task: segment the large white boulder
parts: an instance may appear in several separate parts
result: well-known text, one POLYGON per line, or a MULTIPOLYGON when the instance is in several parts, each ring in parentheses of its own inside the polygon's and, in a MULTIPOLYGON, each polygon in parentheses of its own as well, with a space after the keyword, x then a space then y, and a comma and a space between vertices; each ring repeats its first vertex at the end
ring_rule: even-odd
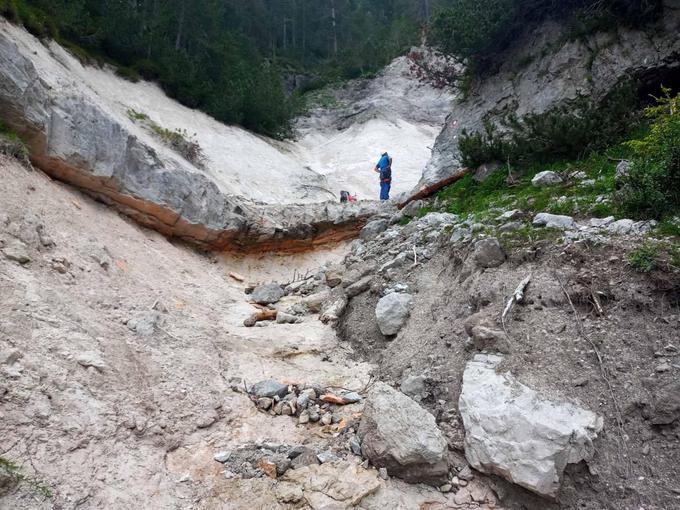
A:
POLYGON ((538 213, 534 218, 532 222, 533 226, 543 226, 549 228, 561 229, 563 230, 576 228, 575 220, 569 216, 552 214, 542 212, 544 213, 538 213))
POLYGON ((446 458, 447 443, 433 416, 421 407, 415 401, 384 383, 380 382, 374 385, 368 395, 358 433, 362 441, 362 452, 374 466, 387 468, 388 474, 400 477, 410 482, 440 483, 446 478, 448 470, 446 458))
POLYGON ((375 312, 378 325, 382 334, 387 336, 396 335, 401 328, 406 322, 410 314, 410 310, 412 302, 412 296, 409 294, 395 292, 385 296, 378 301, 375 312))
POLYGON ((542 171, 535 175, 532 179, 532 184, 537 187, 545 187, 554 186, 563 183, 563 180, 561 176, 555 172, 551 171, 542 171))
POLYGON ((592 412, 565 402, 555 402, 542 397, 535 391, 520 383, 509 374, 497 373, 496 369, 502 360, 502 355, 478 354, 468 363, 464 372, 462 390, 459 401, 459 411, 465 427, 465 454, 470 465, 481 472, 498 475, 543 496, 554 497, 560 488, 562 474, 567 464, 590 460, 594 452, 593 441, 604 425, 602 418, 592 412))

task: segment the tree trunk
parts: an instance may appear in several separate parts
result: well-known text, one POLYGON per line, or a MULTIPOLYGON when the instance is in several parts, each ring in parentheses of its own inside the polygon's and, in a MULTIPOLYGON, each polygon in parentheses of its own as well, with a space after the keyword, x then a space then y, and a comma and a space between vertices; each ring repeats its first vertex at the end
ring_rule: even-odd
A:
POLYGON ((186 3, 182 0, 182 6, 179 20, 178 25, 178 29, 175 42, 175 50, 179 50, 181 46, 181 42, 184 22, 185 16, 186 7, 186 3))
POLYGON ((337 30, 336 13, 335 4, 335 0, 330 0, 331 4, 331 15, 332 25, 333 47, 333 54, 337 59, 338 47, 337 30))

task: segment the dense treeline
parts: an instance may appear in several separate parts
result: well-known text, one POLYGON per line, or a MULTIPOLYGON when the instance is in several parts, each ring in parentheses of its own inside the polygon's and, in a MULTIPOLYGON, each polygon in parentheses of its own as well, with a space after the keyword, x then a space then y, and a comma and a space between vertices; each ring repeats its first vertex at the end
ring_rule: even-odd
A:
POLYGON ((132 80, 139 76, 158 81, 170 95, 188 106, 202 109, 223 122, 241 124, 258 132, 276 136, 284 135, 293 109, 293 100, 285 95, 281 80, 284 72, 307 72, 319 77, 319 82, 360 76, 377 70, 420 39, 421 30, 435 9, 451 5, 453 0, 32 0, 0 0, 0 12, 6 17, 23 24, 37 36, 55 38, 83 56, 107 59, 121 66, 119 72, 132 80))

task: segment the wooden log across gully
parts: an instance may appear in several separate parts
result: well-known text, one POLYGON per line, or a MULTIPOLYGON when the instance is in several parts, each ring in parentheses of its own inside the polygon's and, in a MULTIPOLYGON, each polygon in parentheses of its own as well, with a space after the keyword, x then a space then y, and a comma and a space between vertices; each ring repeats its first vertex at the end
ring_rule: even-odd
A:
POLYGON ((463 167, 450 176, 437 182, 423 188, 403 202, 396 205, 400 210, 409 203, 413 201, 422 199, 430 196, 444 187, 456 182, 469 173, 469 169, 464 167, 463 167))

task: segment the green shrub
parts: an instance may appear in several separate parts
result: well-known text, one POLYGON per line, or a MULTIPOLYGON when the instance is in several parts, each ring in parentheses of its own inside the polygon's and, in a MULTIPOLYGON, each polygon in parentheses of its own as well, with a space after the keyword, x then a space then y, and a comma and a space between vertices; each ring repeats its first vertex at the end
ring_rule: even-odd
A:
POLYGON ((525 164, 542 163, 583 157, 596 150, 601 149, 617 141, 634 124, 637 98, 634 88, 630 82, 625 82, 617 87, 599 103, 581 96, 567 103, 542 114, 531 114, 519 119, 511 114, 502 120, 503 133, 489 123, 485 124, 485 133, 470 133, 463 131, 459 141, 459 146, 464 166, 475 167, 485 162, 498 161, 525 164))
POLYGON ((628 259, 631 266, 638 271, 648 273, 655 270, 658 266, 657 259, 659 255, 659 245, 647 242, 641 246, 629 253, 628 259))
POLYGON ((634 152, 633 162, 628 175, 624 177, 622 190, 617 194, 617 200, 622 210, 628 215, 634 218, 650 218, 661 219, 680 212, 680 93, 672 98, 668 89, 664 89, 664 93, 655 106, 646 109, 646 115, 654 121, 647 137, 627 143, 634 152))

